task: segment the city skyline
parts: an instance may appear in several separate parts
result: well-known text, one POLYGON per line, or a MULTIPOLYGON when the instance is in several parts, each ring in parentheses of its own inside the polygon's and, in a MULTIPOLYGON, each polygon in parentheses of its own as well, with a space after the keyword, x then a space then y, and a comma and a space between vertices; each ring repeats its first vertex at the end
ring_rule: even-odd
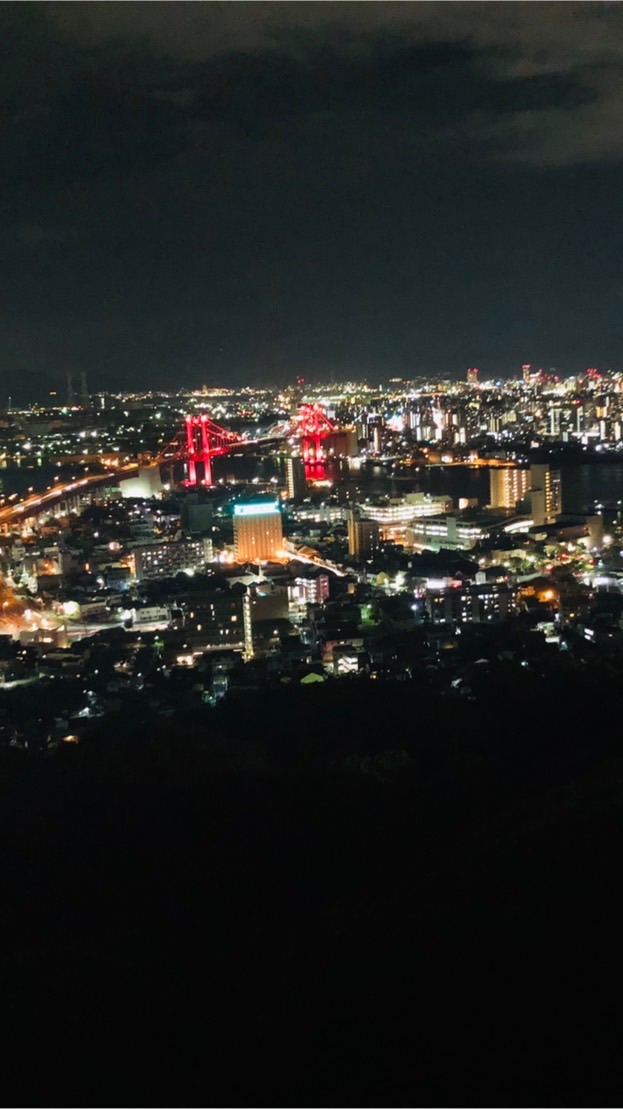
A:
POLYGON ((5 126, 0 148, 7 171, 1 193, 0 258, 4 278, 0 389, 32 400, 85 371, 91 388, 164 387, 174 378, 188 385, 291 381, 297 374, 318 379, 463 376, 468 365, 480 365, 484 377, 513 377, 522 361, 572 374, 592 365, 617 370, 622 346, 618 266, 623 222, 617 182, 623 85, 617 51, 623 36, 623 15, 617 5, 587 4, 91 4, 1 5, 3 36, 12 63, 4 73, 5 126))
POLYGON ((623 622, 623 210, 618 179, 623 153, 623 5, 606 2, 143 2, 0 3, 0 608, 0 860, 4 1083, 26 1105, 418 1106, 620 1105, 620 909, 623 622))

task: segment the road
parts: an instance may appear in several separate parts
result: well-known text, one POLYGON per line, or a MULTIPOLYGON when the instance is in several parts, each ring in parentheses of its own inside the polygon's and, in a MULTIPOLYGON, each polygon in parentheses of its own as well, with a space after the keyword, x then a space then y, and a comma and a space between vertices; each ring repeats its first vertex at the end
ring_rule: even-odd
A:
POLYGON ((116 481, 137 475, 138 469, 137 463, 112 470, 104 474, 93 474, 66 482, 59 482, 42 493, 35 493, 23 499, 16 499, 0 508, 0 526, 14 524, 33 515, 37 515, 47 508, 53 509, 55 505, 70 497, 82 495, 90 489, 111 483, 111 477, 116 481))

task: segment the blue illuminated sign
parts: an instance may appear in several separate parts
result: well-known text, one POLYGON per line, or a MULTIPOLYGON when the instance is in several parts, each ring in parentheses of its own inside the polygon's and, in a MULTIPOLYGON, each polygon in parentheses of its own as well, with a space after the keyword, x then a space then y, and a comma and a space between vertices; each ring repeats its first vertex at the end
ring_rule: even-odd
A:
POLYGON ((275 514, 279 513, 279 508, 277 502, 267 503, 238 504, 234 506, 234 516, 254 516, 271 514, 275 514))

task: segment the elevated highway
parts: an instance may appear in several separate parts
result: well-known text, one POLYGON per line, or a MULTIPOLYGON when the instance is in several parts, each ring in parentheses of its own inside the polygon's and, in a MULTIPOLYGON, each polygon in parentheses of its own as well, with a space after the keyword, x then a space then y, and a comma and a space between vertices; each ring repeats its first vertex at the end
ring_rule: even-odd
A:
POLYGON ((90 490, 111 484, 138 475, 138 464, 130 464, 101 474, 92 474, 65 482, 59 482, 43 492, 35 493, 21 499, 15 499, 0 507, 0 530, 5 531, 26 519, 47 514, 54 514, 55 509, 68 510, 77 505, 80 498, 90 490))

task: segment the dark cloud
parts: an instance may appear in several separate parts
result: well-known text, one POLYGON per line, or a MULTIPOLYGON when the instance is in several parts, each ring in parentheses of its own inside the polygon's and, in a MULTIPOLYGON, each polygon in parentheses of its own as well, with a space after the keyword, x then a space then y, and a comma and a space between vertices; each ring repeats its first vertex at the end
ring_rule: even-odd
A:
POLYGON ((47 15, 65 40, 97 47, 132 41, 158 55, 193 63, 225 55, 275 52, 313 64, 318 52, 330 48, 343 59, 377 53, 379 47, 420 46, 432 43, 463 44, 487 74, 504 82, 520 83, 534 77, 565 76, 588 102, 582 112, 576 112, 572 97, 557 106, 532 104, 528 109, 517 108, 510 118, 493 110, 472 120, 472 129, 500 142, 502 156, 512 156, 546 164, 611 158, 621 145, 619 120, 623 111, 621 47, 623 40, 623 8, 617 3, 484 3, 474 2, 398 3, 389 2, 335 3, 80 3, 46 4, 47 15), (566 131, 564 143, 559 142, 561 127, 566 131))
POLYGON ((622 8, 618 4, 376 3, 170 3, 0 4, 0 31, 8 62, 0 74, 0 368, 86 368, 103 379, 232 378, 304 370, 377 373, 431 368, 451 372, 474 360, 507 371, 520 361, 617 360, 621 351, 619 261, 623 228, 616 184, 623 132, 622 8))
MULTIPOLYGON (((139 137, 148 114, 156 125, 162 120, 163 141, 159 151, 150 132, 151 157, 178 151, 173 110, 200 108, 212 118, 248 115, 247 129, 261 125, 250 121, 256 107, 263 117, 285 122, 305 110, 348 107, 346 100, 376 101, 380 111, 417 114, 417 93, 426 110, 426 84, 430 47, 456 49, 463 59, 463 88, 453 90, 465 134, 483 145, 489 156, 549 166, 615 159, 621 154, 623 103, 623 8, 617 4, 587 3, 185 3, 54 3, 0 6, 0 28, 8 61, 0 77, 0 99, 6 121, 19 131, 39 122, 43 131, 51 111, 64 136, 80 142, 80 115, 69 125, 66 116, 82 106, 82 120, 88 120, 99 99, 109 103, 111 132, 115 127, 115 99, 122 119, 115 150, 137 149, 137 158, 148 155, 139 137)), ((101 130, 85 153, 85 168, 108 147, 101 130)), ((196 134, 198 112, 188 111, 186 136, 196 134)), ((437 70, 442 110, 450 106, 437 70)))

